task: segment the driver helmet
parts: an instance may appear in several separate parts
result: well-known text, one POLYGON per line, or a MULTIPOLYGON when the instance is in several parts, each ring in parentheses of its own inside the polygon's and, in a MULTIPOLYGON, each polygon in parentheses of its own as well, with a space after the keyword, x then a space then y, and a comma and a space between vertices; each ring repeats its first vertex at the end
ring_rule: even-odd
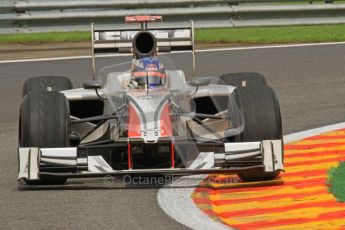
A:
POLYGON ((156 57, 150 57, 148 58, 144 58, 136 60, 135 60, 132 72, 132 81, 133 81, 140 87, 147 86, 147 88, 153 88, 164 87, 167 78, 164 66, 156 57))

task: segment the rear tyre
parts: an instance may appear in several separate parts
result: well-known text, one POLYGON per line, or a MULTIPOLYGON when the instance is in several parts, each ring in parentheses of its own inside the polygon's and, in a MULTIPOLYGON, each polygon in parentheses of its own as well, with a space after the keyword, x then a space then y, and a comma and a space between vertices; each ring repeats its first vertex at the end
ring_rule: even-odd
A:
MULTIPOLYGON (((258 86, 256 87, 248 87, 236 88, 234 92, 235 99, 244 117, 245 127, 242 133, 234 137, 234 142, 246 142, 268 140, 282 139, 282 126, 279 102, 273 89, 267 86, 258 86)), ((268 180, 273 179, 278 176, 280 172, 267 173, 262 170, 257 170, 255 171, 239 173, 238 176, 245 181, 251 181, 268 180)))
MULTIPOLYGON (((39 147, 44 148, 65 147, 69 146, 68 134, 70 131, 70 127, 69 106, 68 101, 63 94, 56 92, 30 92, 24 96, 20 111, 19 134, 19 147, 39 147)), ((47 178, 43 178, 38 181, 27 181, 28 184, 62 184, 66 182, 66 178, 51 177, 47 178)))
POLYGON ((233 86, 236 87, 240 87, 244 86, 244 85, 248 87, 262 85, 260 86, 267 85, 267 83, 265 78, 262 74, 254 72, 241 72, 237 73, 227 73, 220 76, 219 79, 225 83, 227 85, 233 86))
POLYGON ((24 83, 22 91, 22 96, 24 97, 27 93, 32 92, 44 92, 51 91, 58 92, 60 91, 72 89, 73 87, 71 80, 69 78, 62 76, 41 76, 37 77, 34 77, 27 79, 24 83))

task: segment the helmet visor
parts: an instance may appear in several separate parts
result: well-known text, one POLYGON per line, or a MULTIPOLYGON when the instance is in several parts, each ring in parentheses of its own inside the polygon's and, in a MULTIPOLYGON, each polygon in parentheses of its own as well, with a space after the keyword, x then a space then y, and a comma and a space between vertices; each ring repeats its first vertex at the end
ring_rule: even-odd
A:
POLYGON ((137 71, 133 73, 133 77, 136 82, 137 82, 139 86, 147 85, 150 87, 156 87, 163 86, 165 81, 166 75, 166 74, 159 71, 137 71))

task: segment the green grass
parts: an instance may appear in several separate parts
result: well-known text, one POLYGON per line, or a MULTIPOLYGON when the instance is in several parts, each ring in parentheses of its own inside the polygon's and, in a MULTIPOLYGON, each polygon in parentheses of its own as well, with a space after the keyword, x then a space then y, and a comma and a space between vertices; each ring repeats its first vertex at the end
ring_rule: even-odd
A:
MULTIPOLYGON (((270 27, 231 28, 209 29, 197 29, 195 36, 197 43, 210 43, 245 44, 263 44, 286 43, 326 42, 345 41, 345 24, 339 24, 337 25, 327 25, 305 26, 292 26, 270 27)), ((26 34, 0 35, 0 43, 27 43, 50 42, 73 42, 90 41, 90 32, 58 32, 54 33, 26 34)))
POLYGON ((22 34, 24 33, 18 34, 0 35, 0 43, 28 43, 49 42, 73 42, 90 41, 91 37, 91 33, 89 32, 54 32, 50 33, 42 33, 22 34))
POLYGON ((345 202, 345 162, 341 162, 338 167, 334 167, 329 170, 328 173, 328 178, 329 190, 336 198, 339 202, 345 202))
MULTIPOLYGON (((289 1, 275 2, 269 3, 267 4, 278 5, 304 5, 309 4, 307 5, 312 4, 326 4, 324 0, 313 0, 311 4, 309 0, 305 0, 303 1, 289 1)), ((344 0, 333 0, 334 5, 335 4, 344 3, 344 0)), ((263 4, 265 4, 264 2, 263 4)))
POLYGON ((213 43, 235 43, 256 44, 279 43, 290 43, 321 42, 328 42, 345 41, 345 24, 340 24, 338 25, 328 25, 306 26, 269 27, 241 28, 230 29, 226 28, 222 29, 200 29, 196 31, 196 39, 198 42, 213 43))

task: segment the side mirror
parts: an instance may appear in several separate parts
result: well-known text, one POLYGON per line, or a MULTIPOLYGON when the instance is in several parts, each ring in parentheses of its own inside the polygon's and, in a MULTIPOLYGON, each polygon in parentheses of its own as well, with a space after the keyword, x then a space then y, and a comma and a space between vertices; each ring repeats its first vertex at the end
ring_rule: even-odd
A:
POLYGON ((88 81, 83 83, 83 88, 86 89, 101 89, 102 87, 100 82, 98 81, 88 81))
POLYGON ((214 78, 207 77, 204 77, 200 78, 195 78, 187 83, 190 85, 193 86, 197 87, 195 86, 206 86, 210 84, 213 79, 214 81, 214 78))

